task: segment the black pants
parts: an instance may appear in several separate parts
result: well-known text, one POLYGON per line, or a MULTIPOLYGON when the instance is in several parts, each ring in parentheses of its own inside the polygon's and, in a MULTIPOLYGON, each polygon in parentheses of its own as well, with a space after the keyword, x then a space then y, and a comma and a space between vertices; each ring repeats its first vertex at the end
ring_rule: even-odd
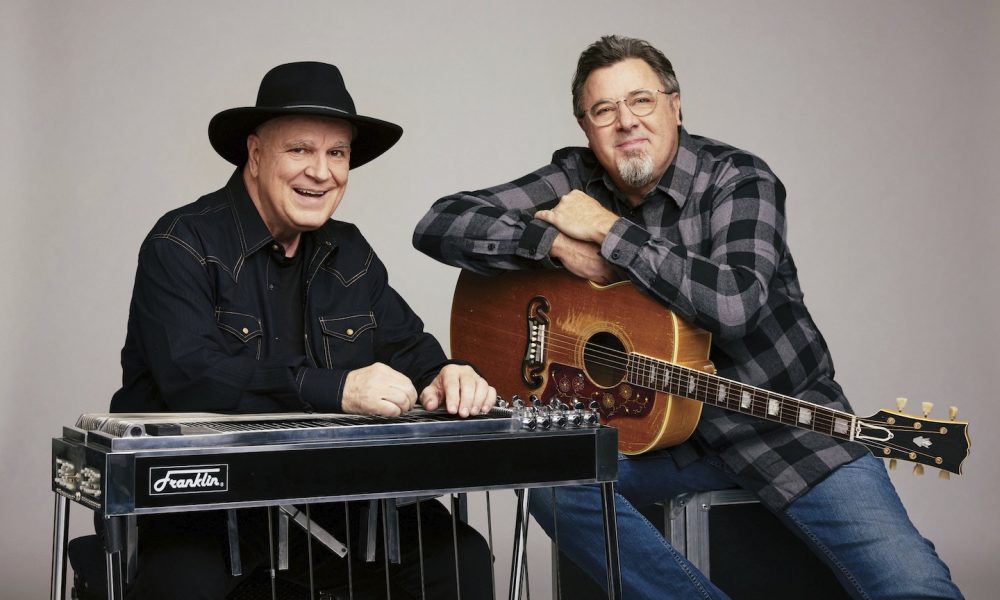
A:
MULTIPOLYGON (((436 500, 398 508, 400 540, 400 564, 389 563, 387 576, 380 520, 375 562, 366 562, 358 542, 361 532, 359 516, 362 503, 349 503, 347 512, 343 503, 311 505, 310 517, 339 540, 347 542, 350 527, 351 560, 340 558, 314 539, 311 544, 313 583, 317 589, 332 590, 346 598, 349 582, 355 599, 386 598, 389 584, 392 599, 447 599, 459 597, 458 583, 461 587, 461 598, 469 600, 491 598, 491 557, 486 542, 479 533, 460 520, 453 524, 451 514, 436 500), (456 583, 456 563, 455 536, 458 541, 457 559, 459 579, 456 583), (420 524, 418 541, 418 510, 420 524)), ((185 599, 221 600, 243 580, 231 576, 225 513, 220 511, 145 516, 139 518, 138 553, 139 568, 136 579, 126 593, 130 600, 185 599)), ((240 550, 244 575, 271 564, 266 508, 239 510, 240 550)), ((308 539, 304 531, 292 523, 289 528, 289 571, 278 571, 278 576, 302 585, 309 585, 308 539)))

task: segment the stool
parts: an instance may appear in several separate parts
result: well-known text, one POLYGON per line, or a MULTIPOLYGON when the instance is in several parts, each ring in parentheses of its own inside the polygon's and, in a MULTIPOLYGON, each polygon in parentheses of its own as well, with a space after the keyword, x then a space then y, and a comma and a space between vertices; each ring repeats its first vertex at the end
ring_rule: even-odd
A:
POLYGON ((706 576, 711 580, 710 565, 710 543, 709 514, 712 507, 747 504, 759 504, 757 497, 744 489, 728 489, 694 493, 684 493, 662 503, 665 513, 665 526, 664 533, 676 550, 683 555, 706 576))

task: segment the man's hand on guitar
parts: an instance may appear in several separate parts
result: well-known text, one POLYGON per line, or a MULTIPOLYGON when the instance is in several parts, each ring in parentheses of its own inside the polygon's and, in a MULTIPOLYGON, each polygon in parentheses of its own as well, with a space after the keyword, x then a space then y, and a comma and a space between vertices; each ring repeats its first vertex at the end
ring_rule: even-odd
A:
POLYGON ((579 190, 574 190, 560 198, 559 202, 553 209, 537 211, 534 216, 553 225, 561 232, 572 238, 583 241, 601 244, 608 233, 619 217, 602 206, 593 198, 579 190))
POLYGON ((599 244, 581 241, 560 233, 554 240, 550 253, 551 257, 559 260, 566 269, 576 276, 604 285, 612 283, 621 279, 612 265, 601 256, 599 244))
POLYGON ((494 406, 496 399, 496 390, 469 365, 452 365, 444 366, 436 377, 420 394, 420 403, 429 411, 437 410, 444 402, 447 412, 464 417, 486 413, 494 406))
POLYGON ((342 400, 342 409, 345 413, 390 416, 397 416, 412 409, 417 399, 416 391, 410 379, 401 373, 382 363, 375 364, 349 372, 346 378, 342 400))

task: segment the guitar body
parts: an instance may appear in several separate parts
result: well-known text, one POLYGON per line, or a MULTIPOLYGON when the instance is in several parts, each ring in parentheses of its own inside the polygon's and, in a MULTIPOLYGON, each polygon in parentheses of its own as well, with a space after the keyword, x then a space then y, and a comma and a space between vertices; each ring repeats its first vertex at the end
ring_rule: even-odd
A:
POLYGON ((487 278, 464 270, 459 278, 453 302, 451 322, 451 348, 453 357, 473 363, 501 394, 536 395, 546 404, 557 398, 565 404, 598 402, 602 423, 619 429, 619 450, 625 454, 637 454, 680 443, 691 435, 699 420, 702 403, 658 390, 626 375, 625 362, 634 353, 702 371, 715 372, 709 358, 711 334, 690 325, 626 282, 602 287, 563 271, 514 271, 487 278))

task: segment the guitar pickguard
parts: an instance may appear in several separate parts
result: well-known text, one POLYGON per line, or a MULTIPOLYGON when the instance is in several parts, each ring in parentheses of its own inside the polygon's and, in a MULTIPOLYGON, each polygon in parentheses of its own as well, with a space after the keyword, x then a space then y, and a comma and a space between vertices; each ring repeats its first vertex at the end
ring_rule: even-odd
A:
POLYGON ((655 396, 655 390, 623 382, 610 387, 599 386, 593 383, 582 369, 556 363, 549 365, 548 381, 541 395, 544 404, 557 400, 571 407, 577 402, 583 403, 585 407, 589 407, 591 402, 595 402, 603 422, 613 417, 643 417, 650 412, 655 396))

